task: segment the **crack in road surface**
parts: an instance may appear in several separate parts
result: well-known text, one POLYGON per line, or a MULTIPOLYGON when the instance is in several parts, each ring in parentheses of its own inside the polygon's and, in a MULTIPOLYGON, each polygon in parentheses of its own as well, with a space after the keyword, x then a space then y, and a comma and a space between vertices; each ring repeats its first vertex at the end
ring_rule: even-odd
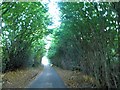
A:
POLYGON ((38 75, 34 81, 29 84, 28 88, 67 88, 64 83, 60 77, 54 69, 53 67, 49 66, 44 66, 44 69, 42 73, 38 75))

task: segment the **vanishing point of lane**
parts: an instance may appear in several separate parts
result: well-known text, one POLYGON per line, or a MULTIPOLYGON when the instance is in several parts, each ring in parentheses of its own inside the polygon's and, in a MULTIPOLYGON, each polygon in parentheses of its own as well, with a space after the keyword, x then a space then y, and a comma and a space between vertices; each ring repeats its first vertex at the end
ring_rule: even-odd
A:
POLYGON ((55 70, 50 66, 44 66, 44 68, 43 72, 36 77, 36 79, 32 82, 31 83, 28 87, 29 88, 66 88, 65 84, 64 83, 55 70))

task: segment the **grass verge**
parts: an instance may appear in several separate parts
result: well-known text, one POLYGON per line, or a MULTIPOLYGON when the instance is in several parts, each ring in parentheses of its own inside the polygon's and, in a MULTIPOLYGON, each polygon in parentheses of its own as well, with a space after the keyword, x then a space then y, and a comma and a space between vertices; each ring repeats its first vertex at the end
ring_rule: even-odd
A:
POLYGON ((41 73, 41 72, 43 68, 44 67, 35 67, 33 68, 28 68, 20 70, 12 71, 8 72, 4 74, 2 74, 2 84, 3 82, 2 88, 24 88, 34 79, 35 79, 36 76, 40 73, 41 73))
POLYGON ((98 88, 99 87, 99 83, 96 81, 94 77, 86 75, 85 74, 78 71, 64 70, 57 67, 54 67, 57 72, 63 80, 65 84, 68 88, 96 88, 97 87, 98 88))

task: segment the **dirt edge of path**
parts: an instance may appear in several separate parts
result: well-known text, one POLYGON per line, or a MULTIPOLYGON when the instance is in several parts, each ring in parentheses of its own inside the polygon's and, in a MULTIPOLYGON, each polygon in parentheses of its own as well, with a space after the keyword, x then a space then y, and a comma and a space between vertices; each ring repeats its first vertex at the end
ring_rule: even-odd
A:
POLYGON ((44 67, 39 66, 41 67, 28 68, 20 70, 12 71, 8 72, 4 74, 2 74, 2 88, 24 88, 28 86, 31 81, 35 79, 38 74, 42 72, 43 68, 44 67))
POLYGON ((96 81, 94 77, 86 75, 85 74, 78 71, 64 70, 57 67, 54 67, 57 72, 63 80, 65 84, 68 88, 99 88, 100 86, 98 82, 96 81))

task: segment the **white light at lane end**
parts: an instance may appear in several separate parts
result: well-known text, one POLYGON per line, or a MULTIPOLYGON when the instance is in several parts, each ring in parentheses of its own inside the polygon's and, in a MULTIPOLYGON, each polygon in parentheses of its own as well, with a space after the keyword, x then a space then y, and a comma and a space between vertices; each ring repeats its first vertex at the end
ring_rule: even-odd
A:
POLYGON ((44 66, 49 65, 49 59, 45 56, 43 56, 42 59, 41 63, 43 64, 41 65, 46 65, 44 66))

